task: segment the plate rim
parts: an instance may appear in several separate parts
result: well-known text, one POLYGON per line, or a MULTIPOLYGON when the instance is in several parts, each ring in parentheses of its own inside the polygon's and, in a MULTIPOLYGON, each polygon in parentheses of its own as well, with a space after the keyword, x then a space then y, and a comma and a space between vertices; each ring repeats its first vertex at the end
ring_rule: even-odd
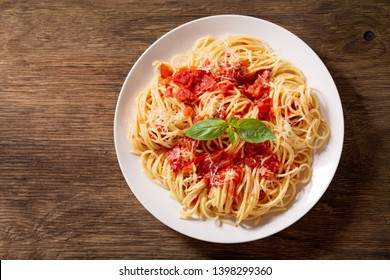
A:
MULTIPOLYGON (((327 67, 321 59, 308 44, 307 44, 298 36, 281 26, 267 20, 251 16, 234 14, 222 14, 198 18, 184 23, 172 29, 164 34, 152 43, 138 58, 129 71, 124 81, 119 94, 116 105, 114 119, 114 142, 117 159, 123 176, 129 188, 142 206, 156 219, 165 225, 174 230, 192 238, 209 242, 230 244, 237 243, 242 243, 262 239, 275 234, 286 229, 298 221, 308 213, 318 202, 323 196, 326 191, 329 187, 336 173, 339 166, 343 148, 345 128, 344 125, 344 115, 339 91, 327 67), (336 164, 326 183, 326 187, 323 188, 320 194, 318 194, 314 200, 310 200, 311 203, 307 206, 301 215, 287 223, 277 229, 272 231, 268 234, 256 236, 249 238, 237 239, 230 242, 199 237, 172 226, 168 224, 157 216, 150 210, 146 207, 144 203, 137 193, 125 174, 125 168, 124 163, 121 159, 121 155, 119 149, 119 141, 117 136, 119 127, 118 128, 119 107, 126 95, 125 90, 130 78, 135 70, 149 52, 165 38, 176 32, 176 31, 199 22, 216 19, 217 18, 237 18, 258 21, 264 24, 269 24, 276 28, 288 33, 305 45, 306 49, 311 51, 317 58, 317 63, 321 63, 329 75, 332 86, 336 91, 338 99, 339 110, 341 113, 340 125, 342 128, 342 134, 337 136, 341 137, 341 141, 338 146, 337 159, 334 159, 336 164)), ((157 184, 156 187, 160 188, 157 184)), ((138 92, 134 97, 137 96, 138 92)))

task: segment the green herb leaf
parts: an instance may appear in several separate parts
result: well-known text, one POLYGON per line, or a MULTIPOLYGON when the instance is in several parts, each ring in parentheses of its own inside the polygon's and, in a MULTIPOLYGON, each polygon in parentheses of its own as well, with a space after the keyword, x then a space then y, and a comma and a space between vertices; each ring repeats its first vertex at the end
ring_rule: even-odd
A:
POLYGON ((276 137, 275 136, 264 123, 259 120, 251 118, 244 118, 237 121, 236 130, 238 134, 244 141, 252 143, 258 143, 263 142, 267 140, 275 139, 276 137))
POLYGON ((263 142, 267 140, 275 139, 276 137, 262 121, 256 119, 250 118, 244 118, 237 121, 236 117, 232 116, 227 122, 219 118, 211 118, 207 119, 197 122, 193 125, 185 132, 185 136, 195 139, 200 140, 212 140, 217 138, 223 135, 227 128, 227 133, 230 141, 232 145, 236 142, 237 138, 237 133, 244 141, 252 143, 258 143, 263 142))
POLYGON ((237 124, 237 120, 235 116, 233 116, 229 118, 228 123, 230 126, 235 127, 237 124))
POLYGON ((217 138, 223 135, 226 130, 228 125, 227 125, 226 121, 223 120, 219 118, 210 118, 208 119, 202 120, 197 122, 193 125, 185 132, 185 136, 195 139, 200 140, 212 140, 217 138))
POLYGON ((233 146, 236 140, 236 134, 233 127, 229 127, 227 131, 229 138, 230 141, 233 146))

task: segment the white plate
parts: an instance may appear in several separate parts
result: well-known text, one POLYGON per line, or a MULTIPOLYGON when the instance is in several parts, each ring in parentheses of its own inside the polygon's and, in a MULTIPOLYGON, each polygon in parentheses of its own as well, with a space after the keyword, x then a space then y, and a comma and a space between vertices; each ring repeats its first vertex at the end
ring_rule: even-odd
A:
POLYGON ((341 156, 344 134, 344 126, 343 113, 340 98, 334 82, 326 67, 317 55, 299 38, 285 29, 267 21, 251 17, 234 15, 222 15, 198 19, 177 27, 160 38, 146 50, 134 65, 128 75, 120 92, 115 113, 114 128, 115 147, 121 170, 128 184, 136 197, 149 212, 166 225, 181 233, 200 240, 221 243, 234 243, 245 242, 263 238, 281 231, 295 222, 303 216, 316 204, 328 187, 336 171, 341 156), (215 36, 227 34, 242 34, 256 36, 266 41, 281 58, 290 62, 302 70, 310 86, 315 90, 321 105, 321 111, 331 130, 331 137, 325 148, 319 153, 315 155, 312 180, 302 191, 298 193, 297 197, 286 211, 267 215, 257 227, 248 229, 241 227, 235 227, 213 221, 182 220, 178 217, 182 206, 171 197, 168 191, 154 184, 145 177, 141 169, 140 158, 129 153, 130 145, 127 139, 128 129, 128 122, 135 113, 135 97, 153 79, 154 71, 152 64, 155 60, 170 61, 175 54, 185 54, 194 44, 198 38, 208 35, 215 36))

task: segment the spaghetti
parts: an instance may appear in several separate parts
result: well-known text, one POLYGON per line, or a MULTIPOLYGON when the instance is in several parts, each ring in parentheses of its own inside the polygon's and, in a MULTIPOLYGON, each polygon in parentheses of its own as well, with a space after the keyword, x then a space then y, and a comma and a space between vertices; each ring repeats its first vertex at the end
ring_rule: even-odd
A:
POLYGON ((174 57, 171 63, 155 62, 156 75, 147 88, 138 95, 136 113, 131 126, 129 137, 134 154, 139 155, 144 170, 149 179, 170 191, 173 197, 181 203, 183 207, 181 214, 184 218, 198 217, 240 223, 247 221, 258 222, 264 214, 285 209, 294 198, 299 185, 310 181, 314 151, 324 145, 330 135, 330 131, 319 110, 318 100, 307 84, 303 75, 295 66, 279 58, 266 43, 258 38, 240 35, 229 35, 215 38, 207 37, 200 38, 187 54, 174 57), (237 119, 250 118, 261 120, 275 135, 275 139, 257 143, 246 142, 238 137, 233 145, 227 133, 213 140, 196 140, 185 136, 186 131, 196 122, 210 118, 218 118, 227 121, 233 117, 237 119))

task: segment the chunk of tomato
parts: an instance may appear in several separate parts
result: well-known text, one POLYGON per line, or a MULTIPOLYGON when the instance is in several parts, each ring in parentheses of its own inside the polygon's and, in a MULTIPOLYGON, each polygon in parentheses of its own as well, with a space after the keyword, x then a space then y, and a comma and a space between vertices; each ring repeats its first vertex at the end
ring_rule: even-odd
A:
POLYGON ((201 78, 200 83, 198 86, 197 90, 202 91, 206 91, 212 88, 216 83, 215 79, 214 78, 211 74, 205 73, 207 74, 203 74, 201 78))
POLYGON ((191 70, 186 67, 184 67, 180 69, 173 75, 173 80, 176 84, 184 86, 190 83, 192 79, 192 75, 191 70))
POLYGON ((196 144, 196 141, 192 139, 188 138, 184 138, 182 141, 175 145, 172 149, 168 150, 166 154, 167 160, 173 172, 176 173, 182 170, 183 168, 191 163, 188 159, 184 159, 183 157, 183 153, 191 152, 192 153, 194 148, 196 144))
POLYGON ((197 94, 186 88, 180 88, 176 94, 175 97, 180 101, 184 103, 191 103, 195 102, 198 98, 197 94))
POLYGON ((268 96, 270 87, 269 80, 270 82, 270 71, 268 70, 263 70, 257 74, 257 77, 255 81, 251 85, 247 86, 244 92, 248 95, 256 99, 261 98, 268 96))
POLYGON ((241 62, 234 66, 233 66, 229 64, 228 63, 218 68, 217 73, 218 77, 219 75, 219 81, 228 80, 235 83, 239 85, 244 84, 248 75, 248 70, 246 66, 245 66, 243 62, 241 62))
POLYGON ((255 102, 256 106, 258 107, 259 111, 258 115, 259 119, 269 121, 272 115, 272 111, 271 111, 273 104, 273 102, 271 98, 266 98, 264 99, 260 99, 255 102))
POLYGON ((267 155, 270 153, 269 148, 269 144, 266 143, 268 142, 254 143, 245 142, 244 146, 244 150, 247 155, 267 155))
POLYGON ((198 170, 198 174, 201 176, 205 175, 207 173, 212 169, 217 169, 222 156, 223 156, 223 150, 219 150, 212 153, 206 154, 202 161, 199 162, 198 170))
POLYGON ((171 149, 167 151, 166 156, 167 156, 167 160, 170 166, 172 171, 175 173, 179 172, 184 166, 184 160, 181 154, 181 150, 179 146, 176 146, 171 149))
POLYGON ((183 112, 183 115, 186 117, 191 117, 194 113, 194 109, 193 111, 192 107, 188 106, 186 106, 183 112))
POLYGON ((172 76, 173 72, 168 66, 163 63, 162 63, 160 68, 161 76, 164 79, 169 77, 172 76))

